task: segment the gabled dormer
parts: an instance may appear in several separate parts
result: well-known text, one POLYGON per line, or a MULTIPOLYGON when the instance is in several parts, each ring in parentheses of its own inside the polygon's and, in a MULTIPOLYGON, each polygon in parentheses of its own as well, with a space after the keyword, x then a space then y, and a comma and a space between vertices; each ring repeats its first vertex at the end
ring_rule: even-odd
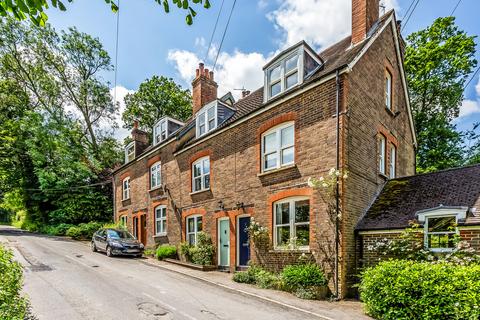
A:
POLYGON ((135 159, 135 142, 133 141, 129 143, 128 143, 125 148, 125 163, 127 163, 135 159))
POLYGON ((182 122, 167 116, 164 116, 154 125, 153 130, 153 144, 155 145, 160 143, 164 141, 181 128, 185 124, 182 122))
POLYGON ((125 163, 131 162, 145 150, 148 146, 148 134, 144 131, 139 129, 139 125, 138 120, 135 120, 133 128, 131 133, 132 141, 126 145, 124 150, 125 156, 125 163))
POLYGON ((269 100, 302 84, 310 76, 322 66, 323 61, 303 40, 295 45, 283 51, 274 58, 263 68, 264 72, 264 103, 269 100))
POLYGON ((224 102, 220 100, 215 100, 202 107, 196 114, 196 138, 198 138, 217 128, 221 124, 231 116, 233 115, 234 111, 231 106, 224 102))

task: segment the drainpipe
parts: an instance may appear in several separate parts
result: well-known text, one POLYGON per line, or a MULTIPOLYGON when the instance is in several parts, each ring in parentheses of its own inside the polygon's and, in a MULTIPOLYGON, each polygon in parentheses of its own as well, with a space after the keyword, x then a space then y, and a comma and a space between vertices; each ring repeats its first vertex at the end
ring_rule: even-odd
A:
POLYGON ((116 223, 115 219, 116 215, 116 190, 115 181, 115 177, 116 176, 112 175, 112 182, 113 202, 113 223, 116 223))
MULTIPOLYGON (((336 180, 336 188, 335 199, 336 203, 335 230, 335 276, 334 280, 335 294, 336 299, 340 298, 339 297, 339 183, 338 185, 339 179, 337 175, 336 180)), ((340 87, 339 72, 337 69, 336 74, 336 170, 339 170, 340 164, 340 158, 339 154, 340 148, 339 142, 340 143, 339 133, 340 129, 340 122, 339 118, 340 114, 339 105, 339 95, 340 87)))

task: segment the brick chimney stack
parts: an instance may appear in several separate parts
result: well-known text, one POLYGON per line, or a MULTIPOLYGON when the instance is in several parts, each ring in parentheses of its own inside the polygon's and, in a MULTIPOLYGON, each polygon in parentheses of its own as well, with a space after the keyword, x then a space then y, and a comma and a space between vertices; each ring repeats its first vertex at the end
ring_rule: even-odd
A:
POLYGON ((352 36, 351 40, 353 46, 365 39, 368 33, 372 26, 376 23, 379 18, 379 0, 352 0, 352 36))
POLYGON ((135 157, 136 157, 142 153, 148 146, 149 145, 149 141, 147 132, 143 131, 144 130, 139 129, 139 121, 134 119, 134 123, 133 128, 131 132, 132 139, 135 145, 135 157))
POLYGON ((218 86, 214 79, 214 72, 204 68, 204 63, 199 63, 199 67, 196 71, 196 76, 192 83, 193 113, 194 115, 204 106, 210 102, 217 99, 217 90, 218 86))

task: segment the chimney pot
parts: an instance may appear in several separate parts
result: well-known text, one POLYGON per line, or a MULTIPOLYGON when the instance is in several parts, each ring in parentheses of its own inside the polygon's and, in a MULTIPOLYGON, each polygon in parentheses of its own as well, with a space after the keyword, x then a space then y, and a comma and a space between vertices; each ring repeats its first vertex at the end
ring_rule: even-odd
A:
POLYGON ((209 76, 210 74, 210 78, 213 82, 214 78, 214 72, 212 71, 210 71, 209 76))

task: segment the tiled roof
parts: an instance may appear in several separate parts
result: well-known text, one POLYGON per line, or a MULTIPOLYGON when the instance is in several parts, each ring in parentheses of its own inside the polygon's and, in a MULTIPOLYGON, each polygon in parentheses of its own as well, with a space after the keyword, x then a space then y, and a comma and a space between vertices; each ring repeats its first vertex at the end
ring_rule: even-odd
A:
POLYGON ((357 230, 392 229, 404 228, 409 226, 409 221, 416 220, 416 211, 434 208, 440 206, 450 207, 461 206, 471 208, 477 207, 477 216, 469 213, 464 224, 480 224, 480 181, 480 164, 458 168, 450 169, 433 173, 423 174, 390 180, 385 185, 383 189, 365 215, 357 225, 357 230))

